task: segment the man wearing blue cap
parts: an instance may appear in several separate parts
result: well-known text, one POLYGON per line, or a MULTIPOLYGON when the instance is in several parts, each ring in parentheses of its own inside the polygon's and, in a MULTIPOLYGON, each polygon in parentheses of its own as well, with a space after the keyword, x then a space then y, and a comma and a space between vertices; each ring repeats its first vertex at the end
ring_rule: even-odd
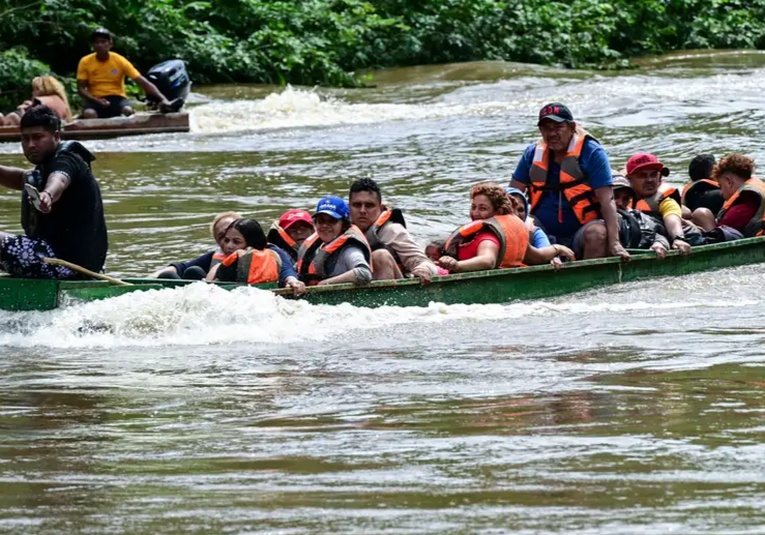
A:
POLYGON ((298 253, 297 270, 301 279, 308 284, 323 285, 344 283, 365 284, 372 280, 372 272, 370 266, 371 251, 365 236, 356 226, 351 224, 349 207, 343 199, 335 196, 329 196, 320 199, 313 217, 317 232, 305 240, 298 253))
POLYGON ((529 188, 530 211, 539 225, 560 244, 566 245, 573 249, 578 258, 595 258, 607 256, 619 256, 625 261, 629 260, 629 254, 619 241, 617 213, 612 190, 611 167, 604 149, 594 138, 577 125, 569 108, 561 103, 554 102, 546 105, 539 112, 538 127, 543 138, 527 148, 513 174, 510 186, 524 191, 529 188))

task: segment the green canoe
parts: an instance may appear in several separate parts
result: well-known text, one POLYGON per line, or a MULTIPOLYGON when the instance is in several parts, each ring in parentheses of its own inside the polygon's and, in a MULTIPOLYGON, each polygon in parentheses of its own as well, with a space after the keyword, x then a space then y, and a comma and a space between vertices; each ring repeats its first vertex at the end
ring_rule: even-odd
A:
MULTIPOLYGON (((630 262, 622 264, 617 257, 573 262, 556 271, 550 265, 475 272, 436 277, 431 285, 423 286, 415 279, 373 282, 363 288, 348 284, 331 286, 313 287, 301 298, 316 304, 336 304, 348 302, 356 306, 374 307, 386 305, 399 306, 424 306, 431 302, 474 304, 503 303, 518 299, 547 298, 607 285, 666 276, 675 276, 708 270, 765 262, 765 236, 694 248, 689 256, 683 256, 671 251, 664 260, 657 260, 653 252, 634 252, 630 262)), ((50 310, 70 303, 110 298, 131 292, 177 287, 192 283, 187 281, 152 279, 125 279, 132 286, 120 286, 104 281, 61 281, 22 279, 0 276, 0 309, 20 311, 27 310, 50 310)), ((275 289, 274 285, 261 286, 286 296, 287 291, 275 289)), ((237 284, 218 284, 227 289, 237 288, 237 284)))

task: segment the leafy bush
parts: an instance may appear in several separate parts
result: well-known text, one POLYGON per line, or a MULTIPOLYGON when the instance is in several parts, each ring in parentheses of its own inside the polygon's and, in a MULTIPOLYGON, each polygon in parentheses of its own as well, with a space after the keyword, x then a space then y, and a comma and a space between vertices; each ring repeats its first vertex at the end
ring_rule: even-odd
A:
POLYGON ((352 71, 378 67, 498 59, 582 68, 628 67, 630 57, 689 48, 765 48, 765 0, 420 0, 137 0, 40 0, 18 8, 18 1, 0 0, 0 50, 4 50, 0 67, 0 106, 16 105, 17 96, 25 96, 30 77, 51 70, 71 78, 80 57, 89 52, 88 34, 97 26, 106 25, 116 36, 115 50, 129 57, 141 71, 169 57, 184 58, 195 83, 256 82, 351 86, 360 84, 352 71))
POLYGON ((3 51, 0 55, 0 111, 12 111, 20 103, 31 95, 30 81, 36 76, 50 72, 49 66, 37 60, 30 58, 26 49, 21 46, 3 51))

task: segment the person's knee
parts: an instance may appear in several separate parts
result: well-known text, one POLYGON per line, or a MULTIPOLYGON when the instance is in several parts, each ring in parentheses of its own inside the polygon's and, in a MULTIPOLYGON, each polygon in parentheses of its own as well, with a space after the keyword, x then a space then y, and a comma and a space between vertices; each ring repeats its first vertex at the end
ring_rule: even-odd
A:
POLYGON ((391 279, 400 278, 400 271, 391 253, 385 249, 379 249, 372 252, 371 257, 371 261, 374 277, 376 280, 387 279, 391 279))
POLYGON ((175 269, 171 268, 169 268, 162 271, 158 274, 157 273, 157 278, 164 279, 180 279, 180 277, 175 269))
POLYGON ((592 223, 583 232, 582 239, 586 245, 605 245, 607 241, 607 229, 604 223, 592 223))
POLYGON ((599 258, 607 255, 607 240, 608 236, 607 229, 604 223, 590 223, 582 232, 581 241, 576 246, 578 250, 576 252, 578 258, 580 254, 583 259, 599 258))
POLYGON ((710 225, 714 227, 715 218, 714 214, 708 208, 700 207, 693 211, 692 220, 693 223, 705 229, 706 230, 710 230, 710 225))
POLYGON ((124 116, 131 116, 135 113, 134 112, 133 108, 130 106, 124 106, 121 110, 121 114, 124 116))
POLYGON ((207 274, 201 267, 197 266, 190 266, 184 270, 181 278, 189 280, 204 280, 207 274))
POLYGON ((85 108, 82 113, 82 117, 86 119, 93 119, 98 117, 98 115, 95 109, 89 108, 85 108))

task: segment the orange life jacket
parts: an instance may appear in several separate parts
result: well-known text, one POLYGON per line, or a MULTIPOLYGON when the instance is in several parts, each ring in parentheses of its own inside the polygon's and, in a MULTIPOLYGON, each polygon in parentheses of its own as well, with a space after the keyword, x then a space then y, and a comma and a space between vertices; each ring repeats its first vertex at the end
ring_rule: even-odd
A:
POLYGON ((222 261, 222 265, 228 267, 237 261, 237 283, 258 284, 278 281, 282 265, 281 259, 277 253, 270 249, 259 250, 259 249, 248 248, 247 250, 238 250, 227 257, 222 261))
POLYGON ((226 256, 220 248, 215 249, 215 250, 211 259, 210 270, 216 265, 220 264, 226 257, 226 256))
POLYGON ((268 242, 279 247, 289 254, 295 261, 298 255, 299 247, 295 241, 290 236, 278 223, 274 223, 269 230, 267 236, 268 242))
POLYGON ((404 267, 398 254, 393 247, 388 244, 381 241, 379 235, 380 230, 388 223, 398 223, 405 227, 407 226, 401 210, 396 208, 386 208, 378 217, 374 224, 370 226, 364 234, 372 251, 384 248, 390 252, 402 273, 406 272, 404 267))
POLYGON ((365 233, 365 236, 372 250, 387 246, 379 240, 379 232, 388 222, 398 223, 405 227, 407 226, 401 210, 396 208, 386 208, 378 217, 374 224, 369 227, 365 233))
POLYGON ((498 215, 488 219, 474 221, 460 227, 451 234, 444 246, 445 254, 457 258, 458 249, 460 245, 470 242, 479 232, 489 230, 499 238, 500 248, 494 268, 503 268, 518 267, 522 265, 529 243, 529 230, 524 222, 514 215, 498 215))
POLYGON ((582 129, 577 127, 560 165, 559 186, 547 186, 550 161, 553 155, 545 141, 541 139, 537 144, 529 174, 530 180, 529 184, 530 206, 529 212, 533 214, 545 191, 555 190, 565 195, 569 205, 582 225, 593 220, 600 218, 600 205, 596 195, 587 178, 580 166, 579 161, 585 141, 589 138, 597 142, 592 136, 582 129))
POLYGON ((345 232, 327 244, 323 244, 316 233, 308 237, 300 247, 296 269, 301 280, 313 285, 323 279, 328 278, 326 267, 330 258, 337 254, 346 246, 350 244, 356 244, 361 246, 366 260, 370 263, 371 249, 364 235, 357 226, 351 225, 345 232))
POLYGON ((663 217, 660 208, 661 203, 668 198, 673 198, 679 205, 681 202, 681 197, 676 188, 666 183, 662 183, 654 194, 650 197, 633 201, 633 207, 638 210, 663 222, 663 217))
POLYGON ((746 191, 751 192, 757 195, 759 199, 759 208, 753 217, 743 229, 742 234, 746 237, 762 236, 765 232, 765 184, 759 179, 752 177, 745 182, 725 203, 717 216, 717 221, 721 221, 726 212, 738 201, 741 194, 746 191))
POLYGON ((713 190, 720 190, 720 186, 716 181, 706 178, 695 181, 686 184, 683 188, 681 195, 681 203, 685 206, 686 198, 687 194, 692 191, 699 190, 699 192, 703 192, 713 190))

